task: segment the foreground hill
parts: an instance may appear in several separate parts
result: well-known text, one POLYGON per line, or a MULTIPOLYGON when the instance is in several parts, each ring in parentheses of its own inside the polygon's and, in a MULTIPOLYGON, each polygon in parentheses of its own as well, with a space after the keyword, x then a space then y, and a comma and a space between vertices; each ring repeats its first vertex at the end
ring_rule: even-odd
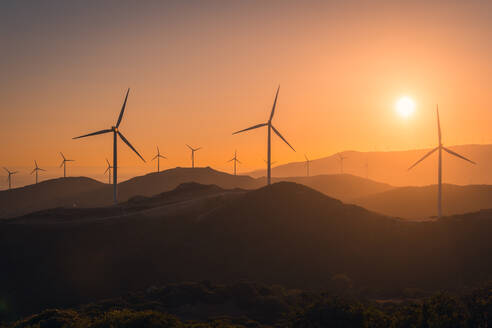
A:
MULTIPOLYGON (((71 208, 76 207, 96 207, 113 205, 113 190, 111 185, 103 184, 91 179, 83 178, 68 178, 45 181, 39 184, 16 189, 9 191, 0 191, 0 217, 12 217, 26 214, 35 211, 59 207, 71 208)), ((124 202, 135 196, 150 196, 172 190, 181 184, 191 182, 206 184, 214 184, 225 189, 239 188, 244 189, 254 189, 264 186, 266 182, 265 178, 254 179, 248 176, 235 176, 206 167, 207 168, 176 168, 157 173, 153 173, 133 178, 120 183, 118 187, 119 201, 124 202)), ((350 175, 326 175, 309 177, 281 178, 274 179, 274 181, 290 181, 304 184, 324 193, 329 196, 346 201, 391 189, 392 187, 388 185, 350 175)))
POLYGON ((117 296, 133 290, 142 290, 152 285, 173 282, 207 280, 226 283, 244 279, 299 288, 326 288, 334 274, 345 274, 358 287, 386 292, 411 287, 428 289, 449 288, 476 284, 492 277, 492 263, 486 260, 492 250, 492 211, 485 211, 428 222, 407 222, 377 214, 354 205, 347 205, 302 185, 284 182, 252 191, 225 190, 218 187, 189 184, 155 197, 138 197, 116 207, 96 209, 54 209, 0 222, 0 290, 9 315, 15 316, 53 306, 68 306, 100 298, 117 296))
POLYGON ((92 179, 83 177, 70 177, 68 178, 61 178, 40 182, 40 183, 10 190, 0 191, 0 218, 7 217, 60 206, 73 207, 77 202, 77 198, 79 194, 87 192, 92 192, 103 187, 104 184, 92 179))
MULTIPOLYGON (((427 218, 437 215, 437 185, 433 185, 422 187, 406 187, 396 188, 379 193, 364 196, 354 200, 354 203, 370 210, 379 212, 387 215, 413 219, 427 218)), ((447 215, 460 214, 477 211, 484 209, 492 208, 492 185, 474 185, 462 186, 443 184, 443 214, 447 215)))
MULTIPOLYGON (((344 173, 365 177, 396 186, 421 186, 435 184, 437 179, 437 158, 435 154, 410 171, 407 170, 412 164, 427 153, 431 149, 416 149, 418 150, 395 151, 372 151, 368 152, 346 151, 340 153, 345 157, 344 164, 344 173), (366 169, 366 162, 369 167, 366 169)), ((447 183, 462 185, 477 184, 492 184, 492 145, 456 145, 448 148, 476 162, 476 166, 447 154, 443 154, 443 175, 447 183)), ((340 173, 340 166, 339 153, 329 156, 312 160, 310 166, 311 175, 336 174, 340 173)), ((272 176, 277 177, 302 176, 306 174, 305 162, 295 162, 277 166, 272 169, 272 176)), ((265 176, 265 169, 248 173, 253 177, 265 176)))

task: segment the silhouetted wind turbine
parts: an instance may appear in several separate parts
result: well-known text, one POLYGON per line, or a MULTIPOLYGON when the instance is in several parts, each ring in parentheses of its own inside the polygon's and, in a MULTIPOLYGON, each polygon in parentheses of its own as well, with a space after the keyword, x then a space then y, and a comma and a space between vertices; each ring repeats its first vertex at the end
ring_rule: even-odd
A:
POLYGON ((111 169, 113 168, 110 164, 109 160, 107 158, 106 160, 107 164, 107 168, 105 172, 104 172, 105 174, 108 173, 109 180, 108 184, 111 184, 111 169))
POLYGON ((43 169, 38 167, 37 161, 35 161, 35 167, 31 173, 31 174, 35 173, 35 180, 36 178, 35 182, 37 185, 38 181, 38 171, 47 171, 43 169))
POLYGON ((437 204, 438 218, 442 217, 442 149, 452 155, 467 161, 473 164, 477 164, 476 163, 455 152, 454 152, 447 148, 443 146, 442 142, 441 133, 440 121, 439 116, 438 106, 436 106, 437 121, 438 133, 438 146, 430 151, 420 159, 411 166, 408 170, 410 170, 418 164, 437 150, 438 150, 438 191, 437 204))
POLYGON ((280 85, 277 90, 270 117, 266 123, 258 124, 254 126, 232 133, 236 134, 250 130, 251 130, 265 126, 267 126, 268 130, 267 139, 267 184, 270 185, 271 183, 271 164, 272 166, 271 159, 271 130, 273 130, 291 149, 295 151, 295 150, 272 124, 272 120, 274 116, 280 85))
POLYGON ((305 155, 306 163, 305 161, 307 170, 307 176, 309 177, 310 162, 312 162, 308 159, 307 155, 305 155))
POLYGON ((157 147, 157 154, 152 160, 158 159, 157 160, 157 171, 159 174, 160 170, 160 158, 167 159, 166 157, 160 154, 160 151, 158 145, 157 147))
POLYGON ((236 171, 237 173, 236 167, 236 163, 238 163, 243 164, 238 160, 237 155, 237 151, 235 151, 234 156, 231 160, 227 161, 229 162, 234 161, 234 176, 236 176, 236 171))
POLYGON ((194 153, 199 150, 203 148, 201 147, 195 149, 190 146, 186 144, 186 145, 191 151, 192 169, 193 167, 194 169, 194 153))
POLYGON ((62 152, 60 152, 60 156, 61 155, 63 160, 62 161, 60 167, 60 169, 63 165, 64 173, 64 178, 66 178, 66 163, 68 162, 72 162, 75 160, 68 159, 67 160, 62 152))
POLYGON ((123 117, 130 89, 128 89, 125 97, 124 102, 119 115, 116 125, 108 129, 102 130, 92 133, 73 138, 74 139, 82 138, 102 134, 109 133, 113 132, 113 179, 114 203, 117 204, 117 166, 118 168, 117 161, 117 141, 119 136, 124 143, 129 147, 145 162, 145 160, 123 135, 118 129, 123 117))
POLYGON ((16 174, 19 172, 17 171, 10 171, 6 168, 4 166, 4 170, 8 173, 8 178, 9 188, 10 191, 11 187, 11 179, 12 175, 16 174))
POLYGON ((340 170, 341 174, 343 174, 343 162, 347 157, 342 156, 339 152, 338 156, 339 155, 340 163, 341 167, 340 165, 341 172, 340 170))

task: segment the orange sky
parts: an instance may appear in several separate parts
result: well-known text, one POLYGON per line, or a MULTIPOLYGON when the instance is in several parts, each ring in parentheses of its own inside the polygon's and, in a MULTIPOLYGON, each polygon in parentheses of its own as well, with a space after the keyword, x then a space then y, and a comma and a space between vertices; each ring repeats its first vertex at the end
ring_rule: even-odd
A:
MULTIPOLYGON (((274 124, 296 149, 296 154, 274 137, 272 157, 280 163, 302 160, 305 152, 313 159, 348 149, 365 151, 431 147, 436 143, 434 104, 439 103, 445 144, 491 143, 492 54, 492 3, 484 1, 332 1, 172 1, 164 2, 113 1, 76 3, 54 2, 0 3, 0 39, 2 50, 0 85, 1 139, 0 165, 15 168, 30 167, 34 159, 53 172, 60 161, 59 150, 75 160, 73 174, 90 174, 88 167, 104 168, 104 158, 111 158, 112 144, 111 134, 83 140, 71 140, 74 136, 110 127, 115 123, 127 87, 132 88, 121 130, 148 161, 153 157, 157 143, 169 160, 161 163, 161 168, 190 165, 190 155, 184 143, 204 148, 197 153, 197 164, 230 171, 231 165, 225 163, 237 148, 243 172, 263 167, 266 154, 266 128, 233 137, 232 132, 267 120, 277 85, 281 86, 274 124), (401 95, 411 96, 417 104, 416 112, 407 120, 395 114, 394 104, 401 95)), ((123 174, 137 174, 154 169, 154 164, 145 164, 120 142, 119 159, 123 174)))

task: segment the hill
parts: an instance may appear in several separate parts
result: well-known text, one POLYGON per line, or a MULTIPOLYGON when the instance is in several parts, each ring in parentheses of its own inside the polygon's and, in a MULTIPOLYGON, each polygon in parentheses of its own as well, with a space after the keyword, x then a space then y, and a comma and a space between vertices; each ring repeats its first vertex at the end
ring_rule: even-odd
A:
MULTIPOLYGON (((437 185, 420 187, 402 187, 393 189, 379 193, 364 196, 353 201, 354 203, 370 210, 392 216, 413 219, 419 219, 431 217, 437 215, 437 185)), ((484 209, 492 208, 492 186, 488 185, 474 185, 462 186, 443 184, 443 214, 448 215, 461 214, 470 212, 474 212, 484 209)))
MULTIPOLYGON (((437 183, 437 157, 432 156, 411 171, 407 170, 412 164, 427 153, 431 149, 416 149, 418 150, 394 151, 371 151, 367 152, 351 151, 344 151, 340 153, 345 157, 344 164, 344 173, 365 177, 378 181, 396 186, 423 186, 437 183), (366 162, 369 166, 366 171, 366 162)), ((446 154, 443 155, 443 172, 444 182, 461 185, 478 184, 492 184, 492 145, 456 145, 448 148, 475 161, 478 165, 473 165, 462 160, 446 154)), ((335 174, 340 173, 340 166, 339 153, 330 156, 312 160, 310 164, 311 175, 335 174)), ((305 162, 295 162, 273 167, 272 172, 272 177, 284 177, 305 176, 306 172, 305 162)), ((248 173, 251 177, 258 177, 265 176, 265 170, 259 170, 248 173)))
MULTIPOLYGON (((97 207, 113 205, 113 191, 111 185, 103 184, 89 178, 68 178, 62 179, 48 180, 38 184, 16 189, 9 191, 0 191, 0 203, 2 210, 0 210, 0 217, 12 217, 26 214, 30 212, 57 207, 71 208, 76 207, 97 207)), ((254 179, 248 176, 235 176, 206 167, 207 168, 176 168, 156 173, 152 173, 121 182, 118 186, 118 197, 121 202, 125 202, 136 196, 151 196, 171 190, 184 183, 193 182, 207 185, 214 184, 225 189, 239 188, 244 189, 254 189, 266 185, 265 178, 254 179)), ((358 197, 389 190, 391 186, 349 175, 328 175, 315 177, 278 178, 273 181, 291 181, 305 184, 330 196, 348 201, 358 197)))
POLYGON ((19 215, 48 208, 52 208, 61 206, 72 207, 77 203, 78 197, 81 193, 92 192, 103 187, 104 184, 92 179, 84 177, 71 177, 67 178, 61 178, 49 180, 19 188, 8 190, 0 191, 0 218, 19 215))
POLYGON ((357 287, 388 292, 412 286, 432 290, 478 284, 492 276, 492 263, 485 260, 492 250, 492 210, 484 211, 427 222, 408 222, 374 213, 357 206, 345 204, 304 186, 286 181, 252 191, 224 190, 217 187, 190 184, 156 197, 138 197, 116 207, 97 209, 58 209, 46 211, 0 222, 0 291, 10 315, 24 314, 52 306, 71 306, 95 299, 118 296, 131 291, 142 290, 152 285, 174 282, 207 280, 224 283, 245 279, 297 288, 326 288, 334 274, 345 274, 357 287))

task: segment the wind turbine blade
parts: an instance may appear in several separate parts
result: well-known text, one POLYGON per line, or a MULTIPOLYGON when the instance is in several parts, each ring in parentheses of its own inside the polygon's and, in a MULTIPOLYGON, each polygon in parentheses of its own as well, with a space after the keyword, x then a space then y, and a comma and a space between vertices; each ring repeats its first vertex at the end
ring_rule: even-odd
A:
POLYGON ((37 169, 41 171, 47 171, 45 169, 39 168, 37 169))
POLYGON ((441 132, 440 121, 439 114, 438 105, 436 105, 436 109, 437 119, 438 130, 439 144, 441 144, 441 132))
POLYGON ((10 174, 10 172, 7 168, 3 167, 6 172, 10 174))
POLYGON ((157 155, 153 157, 151 161, 152 161, 158 158, 158 155, 157 155))
POLYGON ((120 137, 134 152, 145 162, 144 158, 140 155, 136 149, 132 146, 128 140, 124 137, 120 131, 117 132, 120 137))
POLYGON ((267 125, 269 123, 261 123, 263 124, 259 124, 242 130, 234 132, 233 135, 236 134, 250 130, 262 127, 267 125))
POLYGON ((33 169, 33 170, 30 174, 32 175, 36 170, 37 169, 33 169))
POLYGON ((106 174, 110 169, 110 167, 109 167, 105 170, 104 174, 106 174))
POLYGON ((17 171, 15 171, 11 173, 12 175, 15 174, 20 173, 17 171))
POLYGON ((159 154, 158 156, 161 158, 166 159, 168 158, 164 156, 159 154))
POLYGON ((60 167, 59 165, 60 168, 64 166, 62 165, 66 162, 64 161, 62 161, 60 167))
POLYGON ((309 160, 306 154, 305 157, 306 161, 310 162, 309 161, 309 160))
POLYGON ((237 162, 241 164, 243 163, 237 159, 236 160, 237 162))
POLYGON ((455 152, 451 151, 451 150, 444 147, 442 147, 444 150, 450 154, 460 158, 469 162, 473 164, 477 164, 476 163, 455 152))
POLYGON ((271 113, 269 120, 269 122, 271 122, 273 118, 276 106, 278 95, 280 87, 280 85, 279 85, 277 90, 274 102, 271 113))
POLYGON ((187 144, 186 145, 190 150, 194 151, 194 149, 190 146, 187 144))
POLYGON ((124 102, 122 106, 118 120, 116 124, 116 128, 118 128, 122 120, 125 109, 126 108, 127 100, 129 93, 130 89, 128 89, 126 94, 124 102))
POLYGON ((227 161, 227 162, 231 162, 231 161, 235 160, 235 158, 231 158, 233 159, 227 161))
POLYGON ((106 129, 104 130, 99 131, 92 133, 91 133, 84 135, 76 137, 72 138, 74 139, 77 139, 86 137, 91 136, 102 134, 112 132, 112 130, 110 129, 106 129))
POLYGON ((108 167, 110 167, 110 163, 108 159, 106 159, 106 161, 108 165, 108 167))
POLYGON ((38 166, 37 161, 35 159, 35 167, 37 170, 38 166))
POLYGON ((62 157, 64 161, 65 159, 65 157, 61 151, 60 154, 62 157))
POLYGON ((158 156, 160 153, 160 151, 158 146, 157 145, 157 150, 158 156))
POLYGON ((198 150, 202 149, 202 147, 198 147, 200 148, 194 149, 194 151, 198 151, 198 150))
POLYGON ((416 162, 410 167, 407 169, 410 170, 414 167, 419 163, 429 156, 439 148, 440 147, 437 147, 433 149, 429 152, 416 162))
POLYGON ((291 149, 295 151, 295 150, 287 141, 279 132, 273 125, 271 126, 274 132, 288 145, 291 149))

